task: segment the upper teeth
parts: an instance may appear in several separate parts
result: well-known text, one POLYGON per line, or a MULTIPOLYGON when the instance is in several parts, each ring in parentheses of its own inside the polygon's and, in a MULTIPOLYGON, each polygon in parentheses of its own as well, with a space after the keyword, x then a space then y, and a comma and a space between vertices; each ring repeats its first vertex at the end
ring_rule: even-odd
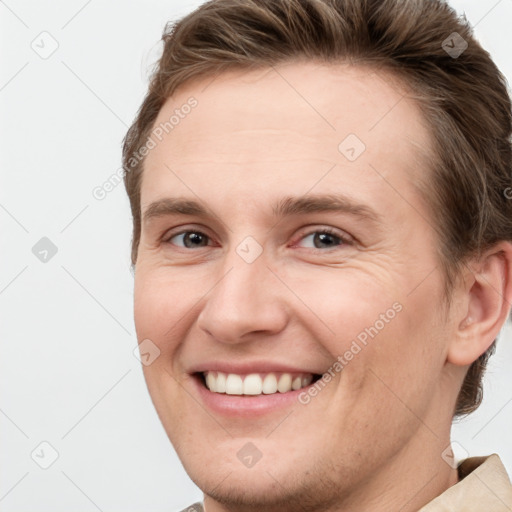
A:
POLYGON ((235 395, 250 395, 273 394, 277 392, 284 393, 292 390, 296 390, 309 385, 313 379, 313 374, 299 374, 281 373, 277 375, 275 373, 261 374, 255 373, 246 375, 230 374, 209 371, 204 373, 208 389, 213 392, 235 395))

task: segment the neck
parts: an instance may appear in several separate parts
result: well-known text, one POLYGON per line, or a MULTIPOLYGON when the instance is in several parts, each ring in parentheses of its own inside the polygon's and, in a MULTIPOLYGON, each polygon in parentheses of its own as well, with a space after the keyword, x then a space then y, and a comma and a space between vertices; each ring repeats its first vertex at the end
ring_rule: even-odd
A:
POLYGON ((332 512, 347 512, 354 509, 360 512, 416 512, 458 482, 458 476, 457 469, 450 466, 442 457, 442 453, 449 444, 449 431, 446 435, 435 438, 432 432, 422 426, 416 434, 414 445, 408 446, 385 464, 379 471, 373 474, 364 482, 337 508, 333 508, 332 512))

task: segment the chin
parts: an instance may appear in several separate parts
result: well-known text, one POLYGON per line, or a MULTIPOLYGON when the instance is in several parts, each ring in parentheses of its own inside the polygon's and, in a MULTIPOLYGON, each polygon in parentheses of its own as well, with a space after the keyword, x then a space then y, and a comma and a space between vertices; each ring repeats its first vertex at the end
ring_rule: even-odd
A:
MULTIPOLYGON (((250 468, 244 467, 235 454, 246 441, 238 438, 230 438, 221 444, 204 443, 195 450, 189 450, 190 442, 184 442, 181 446, 186 447, 186 451, 180 450, 180 445, 175 445, 184 468, 191 479, 207 496, 224 505, 226 509, 235 512, 251 512, 263 509, 267 512, 290 512, 328 509, 331 502, 336 503, 343 491, 339 483, 340 475, 334 475, 335 468, 329 468, 329 463, 324 456, 325 462, 312 460, 311 454, 316 451, 313 445, 297 453, 297 445, 292 442, 289 449, 285 448, 286 440, 255 439, 254 443, 259 445, 264 453, 259 461, 250 468), (277 450, 273 454, 269 453, 273 447, 277 450)), ((341 481, 348 482, 348 473, 341 481)))
POLYGON ((290 473, 286 476, 278 475, 272 475, 263 470, 257 471, 253 470, 243 471, 238 470, 224 475, 224 480, 217 474, 215 479, 210 475, 202 474, 192 480, 210 498, 222 504, 229 510, 240 512, 249 512, 263 509, 267 512, 279 512, 316 510, 326 500, 318 493, 318 488, 313 481, 305 482, 304 476, 290 473))

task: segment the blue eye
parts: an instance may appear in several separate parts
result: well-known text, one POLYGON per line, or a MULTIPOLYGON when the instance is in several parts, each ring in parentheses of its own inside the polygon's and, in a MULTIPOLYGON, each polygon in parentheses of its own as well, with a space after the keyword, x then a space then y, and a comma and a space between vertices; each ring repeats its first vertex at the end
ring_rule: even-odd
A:
POLYGON ((166 241, 175 245, 187 248, 203 247, 208 245, 208 236, 198 231, 187 231, 176 234, 166 241), (172 240, 181 238, 183 245, 174 242, 172 240))
POLYGON ((326 248, 328 249, 336 246, 344 245, 348 242, 345 239, 331 230, 327 229, 315 231, 301 238, 300 242, 310 239, 313 244, 313 248, 317 249, 326 248))
MULTIPOLYGON (((303 236, 296 245, 303 248, 324 249, 328 249, 350 244, 350 240, 330 229, 325 229, 314 231, 303 236), (304 241, 310 241, 304 245, 304 241)), ((172 236, 166 240, 166 242, 179 247, 190 249, 205 247, 211 245, 209 236, 199 231, 183 231, 172 236)))

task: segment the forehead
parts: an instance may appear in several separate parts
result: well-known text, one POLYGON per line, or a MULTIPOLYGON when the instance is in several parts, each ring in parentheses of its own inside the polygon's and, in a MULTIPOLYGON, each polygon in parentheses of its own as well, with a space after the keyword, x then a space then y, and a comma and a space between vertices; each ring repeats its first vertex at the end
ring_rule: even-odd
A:
POLYGON ((414 181, 414 173, 426 170, 422 163, 430 144, 428 132, 419 108, 407 95, 405 87, 388 73, 345 63, 327 65, 310 62, 297 62, 251 71, 231 71, 185 84, 164 104, 153 126, 152 137, 156 144, 146 157, 141 192, 142 205, 172 190, 190 196, 191 190, 205 191, 222 183, 224 191, 263 199, 269 196, 269 184, 274 188, 286 187, 289 192, 302 193, 320 179, 320 187, 355 187, 370 200, 376 186, 384 180, 407 187, 414 181))

